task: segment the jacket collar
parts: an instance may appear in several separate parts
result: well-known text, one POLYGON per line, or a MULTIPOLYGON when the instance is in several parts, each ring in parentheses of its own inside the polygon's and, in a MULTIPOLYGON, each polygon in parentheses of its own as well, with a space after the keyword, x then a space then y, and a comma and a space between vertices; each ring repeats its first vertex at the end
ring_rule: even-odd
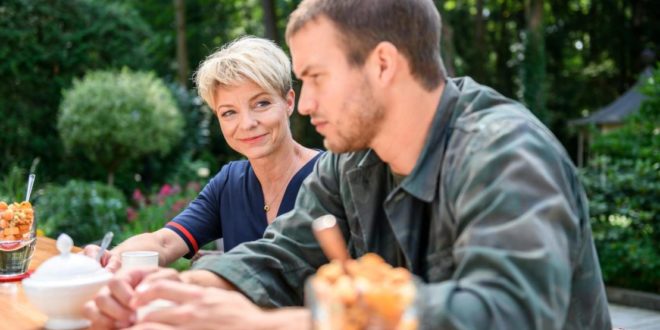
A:
MULTIPOLYGON (((447 143, 451 128, 451 123, 455 118, 455 107, 460 95, 458 87, 450 78, 445 81, 445 86, 423 148, 412 172, 402 181, 401 188, 417 198, 426 202, 431 202, 435 196, 447 143)), ((366 169, 372 166, 379 164, 386 165, 372 149, 368 149, 358 164, 358 168, 366 169)))
POLYGON ((417 198, 426 202, 430 202, 434 199, 437 189, 438 179, 441 173, 442 164, 451 128, 452 116, 455 112, 455 107, 460 95, 458 88, 450 78, 445 81, 445 86, 430 129, 427 136, 425 144, 413 170, 403 181, 401 185, 403 189, 417 198))

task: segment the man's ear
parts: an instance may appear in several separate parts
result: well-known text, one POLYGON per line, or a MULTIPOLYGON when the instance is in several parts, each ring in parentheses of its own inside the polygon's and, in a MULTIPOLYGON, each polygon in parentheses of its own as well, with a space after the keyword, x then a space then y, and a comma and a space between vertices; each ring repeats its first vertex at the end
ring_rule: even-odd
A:
POLYGON ((372 77, 377 84, 388 85, 391 83, 400 67, 399 59, 402 56, 396 47, 392 43, 383 41, 379 43, 373 50, 367 59, 372 77))

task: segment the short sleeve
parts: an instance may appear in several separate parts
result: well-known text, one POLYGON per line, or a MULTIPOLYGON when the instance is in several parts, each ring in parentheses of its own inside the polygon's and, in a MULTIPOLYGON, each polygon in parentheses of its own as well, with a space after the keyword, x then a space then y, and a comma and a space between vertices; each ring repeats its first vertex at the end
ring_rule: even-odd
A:
POLYGON ((198 251, 199 247, 223 236, 221 224, 221 216, 220 212, 221 206, 221 195, 227 183, 230 170, 227 164, 220 171, 204 188, 200 194, 178 215, 171 221, 164 226, 173 231, 181 237, 188 246, 190 252, 183 257, 190 258, 198 251))

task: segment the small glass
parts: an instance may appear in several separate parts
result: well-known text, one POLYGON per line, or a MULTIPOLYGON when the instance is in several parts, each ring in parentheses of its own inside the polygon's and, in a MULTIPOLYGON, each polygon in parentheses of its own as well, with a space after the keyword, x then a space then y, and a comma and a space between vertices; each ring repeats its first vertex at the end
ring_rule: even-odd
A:
POLYGON ((353 286, 356 294, 348 293, 348 287, 340 288, 329 286, 321 281, 317 280, 316 276, 312 276, 305 282, 305 305, 309 308, 312 318, 312 330, 345 330, 349 329, 362 330, 414 330, 418 328, 419 320, 416 306, 419 302, 416 296, 406 304, 401 300, 397 300, 398 296, 390 292, 377 292, 361 293, 360 284, 353 286))
POLYGON ((36 237, 32 236, 31 238, 20 240, 4 241, 0 241, 0 277, 11 277, 21 275, 27 272, 36 244, 36 237))
POLYGON ((9 278, 24 275, 27 271, 36 246, 36 219, 33 214, 33 219, 28 232, 21 235, 24 238, 16 240, 0 240, 0 279, 5 278, 9 278))

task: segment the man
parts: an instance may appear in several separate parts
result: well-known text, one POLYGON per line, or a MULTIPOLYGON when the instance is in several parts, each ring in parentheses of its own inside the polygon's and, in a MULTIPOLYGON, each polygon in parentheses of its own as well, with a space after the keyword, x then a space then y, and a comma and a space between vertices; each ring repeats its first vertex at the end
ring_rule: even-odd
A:
MULTIPOLYGON (((281 217, 267 230, 264 239, 245 244, 220 257, 203 258, 184 278, 188 282, 238 290, 262 308, 302 305, 304 280, 326 261, 309 228, 313 219, 326 214, 335 215, 353 258, 374 251, 392 265, 405 267, 425 282, 417 288, 422 297, 420 328, 447 329, 526 328, 541 329, 611 329, 606 298, 591 234, 585 194, 568 156, 553 135, 525 107, 470 79, 446 79, 439 53, 440 17, 431 0, 311 0, 302 2, 288 22, 287 39, 292 53, 294 72, 303 82, 298 111, 310 117, 331 153, 324 156, 301 188, 293 211, 281 217)), ((131 306, 160 297, 182 303, 174 317, 164 317, 165 313, 147 317, 147 321, 173 324, 205 318, 218 326, 246 322, 258 314, 258 325, 303 325, 307 314, 297 309, 269 312, 255 310, 254 305, 223 290, 212 289, 213 293, 185 283, 159 282, 131 301, 131 306), (198 302, 204 300, 215 302, 215 310, 198 302)), ((131 274, 114 296, 128 296, 143 274, 131 274)))

